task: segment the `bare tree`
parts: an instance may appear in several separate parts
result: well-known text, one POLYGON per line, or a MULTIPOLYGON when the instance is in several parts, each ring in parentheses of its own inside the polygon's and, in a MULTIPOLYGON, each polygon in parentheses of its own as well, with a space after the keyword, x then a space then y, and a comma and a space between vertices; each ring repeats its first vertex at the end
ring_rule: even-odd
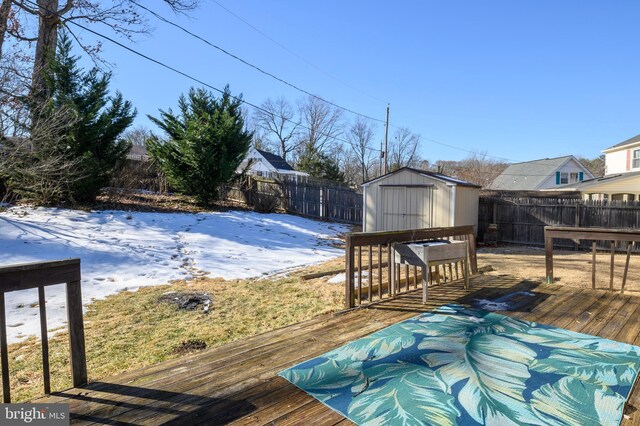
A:
POLYGON ((484 187, 489 186, 497 176, 505 170, 508 164, 489 158, 486 153, 473 153, 462 160, 456 161, 439 160, 429 166, 428 161, 426 169, 439 173, 452 176, 468 182, 474 183, 484 187))
POLYGON ((152 137, 152 133, 150 129, 144 126, 140 125, 126 131, 121 137, 129 142, 133 145, 145 146, 148 139, 152 137))
POLYGON ((276 148, 278 154, 286 161, 287 155, 295 150, 301 142, 298 138, 298 134, 300 129, 300 124, 295 118, 295 112, 293 106, 285 99, 281 97, 274 100, 269 98, 261 104, 260 109, 256 110, 254 117, 256 126, 262 130, 266 138, 271 140, 276 148))
POLYGON ((11 7, 14 0, 3 0, 0 4, 0 58, 2 57, 3 49, 4 42, 6 33, 8 29, 9 14, 11 13, 11 7))
POLYGON ((412 132, 407 128, 399 128, 395 133, 393 138, 389 144, 389 162, 390 172, 400 168, 409 166, 414 167, 420 165, 420 158, 418 152, 420 144, 420 136, 412 132))
POLYGON ((377 153, 372 147, 372 143, 374 135, 374 126, 364 118, 358 117, 345 134, 351 148, 351 152, 359 167, 358 173, 360 176, 360 183, 368 180, 372 165, 377 153))
MULTIPOLYGON (((120 36, 131 38, 136 34, 148 32, 145 18, 139 11, 140 5, 133 0, 62 0, 62 5, 60 0, 4 0, 0 6, 0 29, 4 28, 3 36, 7 34, 20 41, 35 42, 35 48, 32 72, 32 96, 36 99, 43 100, 48 98, 48 90, 46 82, 46 72, 49 61, 55 53, 59 28, 65 26, 79 44, 94 60, 99 58, 100 45, 94 46, 85 45, 79 35, 68 25, 73 22, 79 22, 86 25, 102 24, 120 36), (28 24, 20 21, 27 21, 37 17, 37 34, 28 34, 28 24), (13 25, 7 25, 7 19, 15 21, 13 25)), ((163 0, 174 12, 184 12, 194 9, 200 0, 163 0)))
POLYGON ((73 126, 77 117, 74 111, 66 108, 51 109, 47 107, 46 111, 40 111, 32 115, 35 119, 25 119, 24 125, 28 128, 28 137, 15 137, 3 138, 0 144, 0 178, 5 182, 8 196, 18 196, 22 199, 32 201, 41 204, 49 204, 72 199, 73 187, 76 182, 85 177, 83 168, 78 166, 83 159, 69 155, 68 146, 63 140, 69 135, 69 127, 73 126))
POLYGON ((336 139, 342 134, 342 111, 315 97, 309 96, 299 102, 299 109, 301 120, 304 125, 299 136, 299 149, 304 153, 315 152, 322 153, 335 144, 336 139))
POLYGON ((473 153, 466 158, 458 162, 453 174, 460 179, 477 184, 483 187, 489 186, 497 176, 508 167, 506 163, 495 160, 489 158, 486 153, 473 153))
POLYGON ((605 167, 605 155, 601 155, 592 159, 589 159, 585 157, 578 157, 578 161, 586 167, 595 177, 599 177, 604 176, 605 172, 606 172, 605 167))

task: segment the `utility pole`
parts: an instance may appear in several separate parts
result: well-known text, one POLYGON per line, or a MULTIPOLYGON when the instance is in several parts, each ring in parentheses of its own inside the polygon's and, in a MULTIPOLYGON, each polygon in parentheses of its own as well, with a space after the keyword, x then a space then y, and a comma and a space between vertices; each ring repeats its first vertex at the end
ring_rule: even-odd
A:
POLYGON ((384 174, 388 174, 388 138, 389 116, 389 109, 390 111, 389 104, 388 104, 386 112, 386 118, 385 135, 385 139, 384 160, 384 174))
POLYGON ((380 142, 380 151, 379 170, 379 176, 381 176, 383 171, 383 161, 385 161, 386 156, 384 150, 384 142, 382 139, 380 142))

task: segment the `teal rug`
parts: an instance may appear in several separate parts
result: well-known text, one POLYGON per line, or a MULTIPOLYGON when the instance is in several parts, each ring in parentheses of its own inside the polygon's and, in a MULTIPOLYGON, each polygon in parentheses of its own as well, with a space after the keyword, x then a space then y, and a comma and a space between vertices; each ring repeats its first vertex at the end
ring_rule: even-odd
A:
POLYGON ((634 384, 640 367, 640 347, 512 318, 482 310, 467 308, 457 305, 449 305, 396 324, 279 373, 284 378, 352 421, 361 425, 580 425, 618 425, 622 418, 624 406, 634 384))

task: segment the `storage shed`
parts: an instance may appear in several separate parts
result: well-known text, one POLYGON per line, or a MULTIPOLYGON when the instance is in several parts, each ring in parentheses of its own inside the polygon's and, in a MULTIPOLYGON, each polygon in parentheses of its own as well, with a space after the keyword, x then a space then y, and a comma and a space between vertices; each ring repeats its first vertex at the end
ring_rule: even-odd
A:
POLYGON ((363 218, 363 231, 368 232, 455 226, 462 225, 473 225, 477 233, 478 215, 478 203, 480 186, 441 174, 406 167, 374 179, 363 184, 364 211, 363 218))

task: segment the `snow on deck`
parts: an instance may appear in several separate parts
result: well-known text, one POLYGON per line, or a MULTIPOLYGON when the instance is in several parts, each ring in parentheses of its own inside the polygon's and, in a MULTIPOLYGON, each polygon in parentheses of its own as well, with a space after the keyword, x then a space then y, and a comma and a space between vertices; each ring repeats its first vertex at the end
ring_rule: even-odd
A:
MULTIPOLYGON (((110 211, 85 212, 65 209, 14 207, 0 213, 0 265, 27 262, 53 260, 77 257, 81 259, 83 301, 87 303, 121 291, 168 283, 172 280, 204 275, 228 279, 247 278, 275 274, 298 267, 324 261, 342 255, 344 250, 336 248, 337 234, 348 231, 348 226, 320 222, 289 215, 234 211, 192 214, 184 213, 157 213, 110 211)), ((18 341, 30 335, 39 335, 38 302, 37 290, 12 292, 6 295, 8 337, 10 342, 18 341)), ((46 287, 48 325, 50 329, 66 323, 65 294, 63 286, 46 287)))

